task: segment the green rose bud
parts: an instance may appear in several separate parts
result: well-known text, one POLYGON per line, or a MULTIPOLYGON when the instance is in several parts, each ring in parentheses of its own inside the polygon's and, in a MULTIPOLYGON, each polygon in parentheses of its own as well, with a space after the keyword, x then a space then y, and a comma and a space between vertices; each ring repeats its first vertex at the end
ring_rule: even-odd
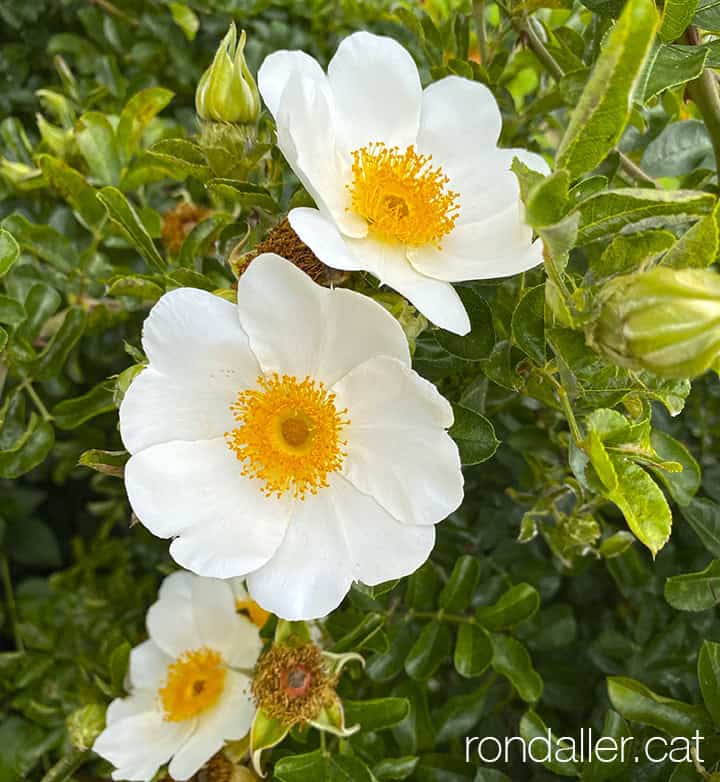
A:
POLYGON ((256 121, 261 110, 260 97, 255 82, 243 55, 247 35, 242 31, 238 42, 236 26, 233 22, 217 50, 213 62, 200 79, 196 92, 196 109, 200 119, 237 124, 250 124, 256 121))
POLYGON ((687 269, 681 270, 659 267, 646 272, 627 275, 614 279, 605 286, 601 293, 602 304, 599 317, 591 327, 589 342, 619 365, 638 370, 646 370, 661 376, 673 378, 688 378, 701 374, 714 365, 720 353, 720 274, 704 269, 687 269))
POLYGON ((82 751, 90 749, 97 738, 105 727, 105 715, 106 709, 102 704, 93 703, 79 709, 70 714, 67 720, 67 728, 70 739, 74 747, 82 751))

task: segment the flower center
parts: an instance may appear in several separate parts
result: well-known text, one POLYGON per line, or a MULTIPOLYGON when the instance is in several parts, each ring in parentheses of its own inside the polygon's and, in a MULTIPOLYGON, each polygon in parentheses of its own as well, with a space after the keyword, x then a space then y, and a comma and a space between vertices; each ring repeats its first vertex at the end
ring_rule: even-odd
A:
POLYGON ((440 167, 432 167, 431 156, 418 154, 412 145, 403 152, 397 147, 390 148, 379 141, 353 151, 353 182, 349 187, 354 211, 367 220, 370 230, 381 238, 415 246, 437 243, 453 229, 459 210, 459 194, 447 188, 449 180, 440 167))
POLYGON ((241 392, 231 409, 239 426, 225 435, 229 447, 243 464, 242 474, 262 480, 264 494, 280 496, 290 490, 296 498, 304 499, 307 492, 314 494, 320 489, 328 486, 327 475, 341 468, 345 454, 341 447, 346 443, 340 437, 342 429, 350 422, 344 417, 348 410, 338 410, 335 405, 335 395, 327 391, 324 385, 307 377, 300 382, 294 376, 274 374, 270 377, 260 376, 257 381, 258 388, 241 392))
POLYGON ((166 684, 158 691, 164 709, 166 721, 178 722, 191 718, 212 707, 216 704, 224 689, 226 672, 221 655, 213 649, 203 648, 187 652, 179 657, 168 667, 166 684))
POLYGON ((304 665, 299 665, 281 674, 281 686, 285 691, 288 697, 292 699, 305 695, 308 691, 310 687, 312 678, 311 674, 304 665))
POLYGON ((240 600, 242 599, 236 599, 236 612, 247 616, 252 623, 261 628, 265 625, 271 614, 260 606, 258 603, 250 599, 240 600))

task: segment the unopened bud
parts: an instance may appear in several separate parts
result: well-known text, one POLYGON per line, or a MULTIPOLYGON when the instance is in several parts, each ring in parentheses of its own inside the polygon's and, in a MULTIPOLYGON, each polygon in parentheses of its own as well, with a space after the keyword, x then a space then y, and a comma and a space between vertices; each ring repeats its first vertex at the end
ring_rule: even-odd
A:
POLYGON ((598 319, 592 326, 588 336, 591 344, 619 365, 638 370, 645 370, 661 376, 673 378, 688 378, 701 374, 714 365, 720 355, 720 274, 704 269, 674 269, 658 267, 647 272, 626 275, 610 281, 601 292, 602 304, 598 319))
POLYGON ((204 120, 237 124, 250 124, 256 121, 260 113, 261 107, 260 98, 255 81, 247 66, 244 56, 246 34, 243 30, 238 41, 236 26, 233 23, 217 49, 213 62, 200 79, 196 92, 196 109, 200 118, 204 120))

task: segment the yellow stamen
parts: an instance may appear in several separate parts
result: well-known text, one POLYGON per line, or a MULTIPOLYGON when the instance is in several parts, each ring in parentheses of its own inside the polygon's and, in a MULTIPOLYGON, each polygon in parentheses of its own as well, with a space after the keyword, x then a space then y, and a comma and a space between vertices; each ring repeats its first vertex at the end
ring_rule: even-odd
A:
POLYGON ((258 603, 248 598, 243 600, 239 599, 236 600, 236 612, 246 615, 250 620, 254 624, 260 629, 265 625, 271 614, 260 606, 258 603))
POLYGON ((226 672, 221 655, 213 649, 203 648, 186 652, 175 660, 168 668, 165 686, 158 691, 165 713, 165 720, 177 722, 191 718, 212 707, 216 704, 224 689, 226 672))
POLYGON ((307 377, 300 382, 294 376, 274 374, 270 377, 260 376, 257 381, 258 388, 241 392, 231 409, 240 426, 225 435, 229 447, 243 464, 242 474, 264 481, 263 491, 268 496, 275 495, 280 496, 288 491, 303 500, 307 492, 314 494, 320 489, 328 486, 327 476, 341 468, 345 454, 341 447, 346 443, 340 437, 341 431, 349 422, 344 416, 348 410, 336 410, 334 394, 328 392, 324 385, 307 377))
POLYGON ((458 193, 447 189, 449 180, 440 167, 432 167, 431 156, 418 154, 412 145, 403 152, 397 147, 388 148, 384 143, 374 143, 353 151, 353 180, 350 190, 352 198, 352 209, 368 222, 370 230, 381 238, 414 246, 436 244, 453 229, 459 210, 458 193))

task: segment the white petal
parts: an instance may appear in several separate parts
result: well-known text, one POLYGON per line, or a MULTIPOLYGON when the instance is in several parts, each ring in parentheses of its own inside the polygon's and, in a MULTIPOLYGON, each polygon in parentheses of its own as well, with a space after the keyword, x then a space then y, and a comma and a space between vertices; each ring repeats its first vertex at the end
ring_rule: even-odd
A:
POLYGON ((360 491, 347 480, 338 476, 331 482, 338 514, 351 555, 354 579, 369 585, 373 585, 409 575, 426 561, 432 550, 435 540, 435 527, 431 525, 415 525, 402 523, 395 518, 372 497, 360 491))
POLYGON ((292 73, 281 96, 276 117, 277 141, 279 147, 291 167, 323 213, 331 217, 348 235, 361 236, 367 234, 367 223, 348 209, 352 198, 346 185, 352 180, 351 160, 348 154, 336 148, 333 101, 327 81, 319 81, 298 73, 292 73))
POLYGON ((137 516, 149 530, 160 537, 181 536, 171 544, 170 552, 179 564, 201 575, 223 578, 246 574, 264 564, 272 555, 282 540, 290 511, 290 498, 267 498, 261 490, 261 482, 241 475, 241 465, 229 449, 223 438, 209 441, 173 442, 148 448, 132 457, 127 464, 125 478, 128 497, 137 516))
POLYGON ((287 620, 315 619, 326 615, 339 605, 349 589, 354 576, 352 559, 338 516, 339 510, 331 486, 297 503, 284 540, 277 552, 266 565, 248 576, 247 583, 250 594, 263 608, 287 620))
POLYGON ((106 725, 110 725, 113 723, 126 718, 143 714, 157 710, 157 693, 149 691, 135 691, 126 698, 117 698, 110 703, 106 712, 106 725))
POLYGON ((280 107, 281 99, 291 77, 297 75, 322 84, 328 80, 320 65, 314 58, 302 51, 280 50, 267 55, 258 72, 258 87, 261 95, 272 115, 276 116, 280 107))
POLYGON ((422 96, 421 83, 416 65, 408 51, 393 39, 364 32, 359 32, 343 39, 329 65, 328 78, 333 95, 337 114, 338 130, 350 151, 374 141, 380 141, 403 148, 415 143, 418 129, 422 96))
POLYGON ((167 576, 163 581, 160 587, 158 595, 159 599, 174 597, 190 600, 192 596, 192 582, 197 577, 193 574, 183 570, 179 570, 167 576))
POLYGON ((152 640, 148 640, 131 649, 129 666, 130 680, 133 688, 147 690, 156 694, 166 681, 168 666, 173 662, 173 658, 167 654, 152 640))
POLYGON ((251 668, 255 665, 262 647, 262 643, 257 628, 246 618, 236 613, 234 596, 231 585, 227 581, 211 578, 203 578, 197 577, 193 583, 192 604, 194 621, 203 644, 220 652, 227 663, 232 666, 251 668))
POLYGON ((182 746, 194 729, 195 720, 176 722, 165 721, 159 711, 155 711, 132 716, 113 722, 98 737, 93 748, 95 752, 113 764, 116 768, 113 778, 118 779, 149 781, 160 767, 182 746))
POLYGON ((450 180, 448 188, 459 193, 459 213, 456 225, 483 220, 519 200, 519 188, 516 176, 510 169, 515 156, 537 171, 547 173, 550 169, 540 156, 523 149, 498 149, 496 145, 502 122, 497 104, 491 92, 482 84, 451 75, 431 85, 423 92, 423 104, 418 143, 419 152, 432 155, 433 165, 440 166, 450 180))
MULTIPOLYGON (((124 445, 131 454, 154 445, 175 440, 193 441, 220 437, 233 426, 233 417, 230 408, 248 379, 219 373, 209 374, 190 379, 183 375, 164 375, 150 366, 137 376, 126 393, 120 407, 120 428, 124 445)), ((253 384, 259 372, 259 367, 255 363, 254 374, 249 384, 253 384)))
POLYGON ((247 579, 251 594, 261 605, 287 619, 310 619, 325 615, 338 607, 354 579, 371 585, 410 574, 427 559, 435 541, 434 526, 402 525, 371 497, 359 491, 338 473, 329 477, 330 486, 307 500, 292 521, 285 542, 271 562, 247 579))
POLYGON ((176 597, 169 597, 156 601, 149 609, 146 616, 146 625, 151 639, 162 651, 174 660, 187 652, 202 648, 204 644, 194 620, 191 601, 176 597))
POLYGON ((512 276, 532 268, 543 262, 543 246, 540 240, 532 241, 532 230, 524 221, 521 213, 522 205, 513 203, 504 210, 480 222, 457 226, 445 239, 441 250, 429 245, 409 250, 408 256, 413 267, 423 274, 451 282, 512 276))
POLYGON ((291 374, 301 379, 307 375, 331 385, 351 369, 376 354, 391 355, 409 366, 410 360, 407 341, 399 324, 383 307, 367 297, 345 289, 328 289, 314 283, 307 275, 279 256, 268 254, 256 258, 240 279, 238 293, 240 317, 251 339, 251 344, 265 371, 291 374))
POLYGON ((463 478, 457 446, 444 429, 452 424, 453 416, 449 403, 438 393, 436 388, 412 370, 389 358, 377 357, 356 368, 335 386, 339 404, 347 408, 351 423, 344 432, 347 443, 347 455, 342 472, 358 490, 373 497, 397 519, 407 524, 437 524, 460 506, 463 496, 463 478))
POLYGON ((226 689, 216 707, 199 716, 196 730, 187 742, 175 755, 169 767, 169 772, 173 779, 181 781, 186 780, 194 774, 215 754, 221 749, 226 740, 238 740, 246 735, 251 725, 255 710, 250 691, 250 682, 248 678, 235 672, 228 671, 226 679, 226 689))
POLYGON ((180 288, 165 294, 152 309, 143 326, 143 346, 153 368, 172 377, 184 377, 204 383, 209 376, 218 384, 224 379, 238 388, 250 386, 258 374, 257 363, 248 346, 247 338, 240 325, 234 305, 208 292, 190 288, 180 288))
POLYGON ((369 236, 364 239, 350 239, 342 236, 330 222, 313 210, 307 209, 295 209, 290 214, 291 224, 302 240, 324 264, 337 268, 352 270, 362 269, 369 271, 385 284, 404 296, 434 324, 459 334, 466 334, 470 329, 470 322, 460 298, 451 286, 418 272, 408 261, 405 248, 400 245, 379 241, 369 236))

